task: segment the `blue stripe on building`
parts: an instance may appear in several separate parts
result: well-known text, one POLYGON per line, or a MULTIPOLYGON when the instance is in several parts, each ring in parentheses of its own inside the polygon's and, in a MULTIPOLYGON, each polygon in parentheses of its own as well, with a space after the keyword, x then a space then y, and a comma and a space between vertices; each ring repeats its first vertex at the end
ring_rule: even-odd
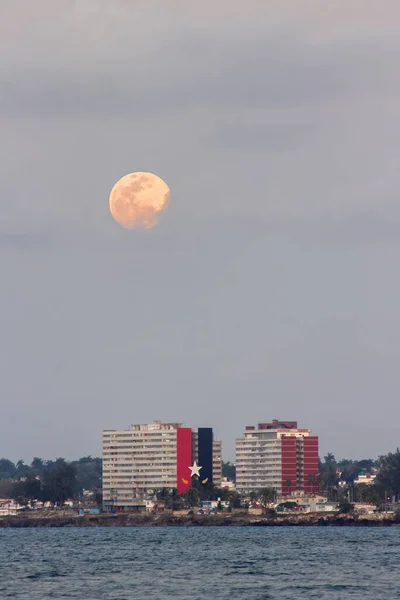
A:
POLYGON ((208 483, 212 483, 213 479, 213 432, 212 428, 198 428, 198 463, 202 468, 200 478, 202 480, 208 479, 208 483))

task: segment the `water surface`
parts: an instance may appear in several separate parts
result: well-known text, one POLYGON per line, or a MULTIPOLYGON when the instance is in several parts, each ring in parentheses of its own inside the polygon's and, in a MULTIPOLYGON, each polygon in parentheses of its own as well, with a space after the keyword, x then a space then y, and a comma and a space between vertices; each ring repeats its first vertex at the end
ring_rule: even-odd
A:
POLYGON ((309 528, 291 527, 269 528, 130 528, 0 529, 0 599, 13 598, 20 600, 74 599, 85 600, 198 600, 225 599, 234 600, 301 599, 338 600, 347 598, 369 600, 400 598, 400 528, 309 528))

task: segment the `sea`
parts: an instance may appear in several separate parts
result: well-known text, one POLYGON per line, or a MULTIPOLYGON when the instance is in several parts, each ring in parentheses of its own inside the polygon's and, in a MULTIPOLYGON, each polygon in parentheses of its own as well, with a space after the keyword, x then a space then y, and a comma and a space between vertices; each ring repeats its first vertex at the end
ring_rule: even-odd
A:
POLYGON ((222 600, 311 599, 326 600, 400 598, 400 527, 367 528, 339 527, 223 527, 95 528, 0 529, 0 597, 22 600, 72 599, 87 600, 222 600))

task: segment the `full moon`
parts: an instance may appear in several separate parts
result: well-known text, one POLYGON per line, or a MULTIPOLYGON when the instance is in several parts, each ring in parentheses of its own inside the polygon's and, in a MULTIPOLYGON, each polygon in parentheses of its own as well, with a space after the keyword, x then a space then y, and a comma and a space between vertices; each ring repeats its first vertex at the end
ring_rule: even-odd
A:
POLYGON ((149 229, 157 225, 159 213, 166 209, 170 192, 168 185, 159 177, 151 173, 143 172, 136 172, 128 174, 123 177, 115 184, 110 193, 109 202, 109 206, 111 214, 116 221, 122 226, 126 228, 149 229))

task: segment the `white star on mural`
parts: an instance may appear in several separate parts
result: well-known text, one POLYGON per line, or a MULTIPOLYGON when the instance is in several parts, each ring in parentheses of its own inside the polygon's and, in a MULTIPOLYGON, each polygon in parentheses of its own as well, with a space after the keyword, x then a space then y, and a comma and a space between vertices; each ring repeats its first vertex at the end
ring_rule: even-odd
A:
POLYGON ((200 477, 200 470, 202 467, 197 465, 197 461, 194 461, 194 462, 193 466, 189 467, 190 471, 191 469, 191 477, 193 477, 194 475, 198 475, 196 476, 200 477))

